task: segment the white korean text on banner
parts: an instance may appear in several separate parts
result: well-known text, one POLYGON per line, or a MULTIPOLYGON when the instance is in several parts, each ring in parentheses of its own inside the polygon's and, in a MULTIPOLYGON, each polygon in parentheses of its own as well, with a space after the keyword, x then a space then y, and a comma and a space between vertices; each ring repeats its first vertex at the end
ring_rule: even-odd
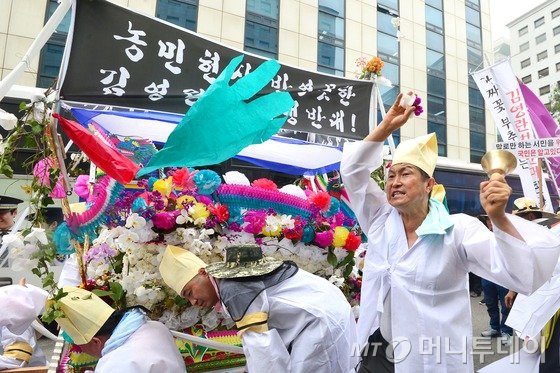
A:
MULTIPOLYGON (((244 53, 206 39, 188 30, 171 25, 160 20, 128 10, 110 2, 96 0, 92 1, 77 1, 75 20, 67 66, 61 89, 61 99, 68 101, 126 107, 184 114, 215 79, 231 59, 244 53)), ((288 91, 296 102, 283 129, 354 139, 361 139, 369 133, 370 102, 373 86, 371 81, 346 79, 299 69, 283 65, 276 77, 258 95, 276 91, 288 91)), ((247 54, 232 79, 243 77, 263 62, 262 58, 247 54)))
MULTIPOLYGON (((511 67, 509 60, 505 60, 488 68, 480 70, 472 74, 473 78, 484 98, 485 102, 491 113, 502 138, 505 142, 514 141, 529 141, 535 139, 533 125, 521 90, 517 79, 511 67)), ((521 157, 518 161, 517 171, 521 180, 524 195, 537 201, 540 200, 538 165, 538 158, 525 159, 521 157)), ((546 184, 543 180, 542 186, 545 204, 544 209, 552 212, 552 205, 546 184)))

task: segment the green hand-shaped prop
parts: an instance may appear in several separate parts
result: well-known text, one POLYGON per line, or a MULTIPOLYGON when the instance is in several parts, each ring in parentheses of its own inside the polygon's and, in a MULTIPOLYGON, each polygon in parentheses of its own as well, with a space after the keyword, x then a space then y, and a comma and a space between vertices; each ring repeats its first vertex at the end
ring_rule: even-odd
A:
POLYGON ((152 157, 148 164, 138 172, 138 177, 163 167, 191 167, 215 164, 231 158, 248 145, 262 142, 268 139, 280 129, 287 119, 286 113, 290 111, 295 103, 288 92, 273 92, 248 102, 244 102, 252 97, 271 81, 281 66, 274 60, 265 61, 255 70, 230 86, 229 82, 236 69, 243 59, 242 55, 233 59, 208 89, 190 109, 170 135, 164 147, 152 157))

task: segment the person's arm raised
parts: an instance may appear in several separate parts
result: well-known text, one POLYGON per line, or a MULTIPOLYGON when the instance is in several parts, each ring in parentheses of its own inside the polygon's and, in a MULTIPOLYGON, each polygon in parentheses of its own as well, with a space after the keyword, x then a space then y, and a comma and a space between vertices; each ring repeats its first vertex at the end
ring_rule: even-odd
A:
MULTIPOLYGON (((395 101, 380 124, 373 129, 363 140, 370 141, 382 142, 386 140, 392 132, 401 127, 406 123, 413 112, 415 111, 416 107, 412 106, 405 108, 400 105, 403 93, 399 93, 395 101)), ((412 91, 407 94, 412 94, 412 91)))

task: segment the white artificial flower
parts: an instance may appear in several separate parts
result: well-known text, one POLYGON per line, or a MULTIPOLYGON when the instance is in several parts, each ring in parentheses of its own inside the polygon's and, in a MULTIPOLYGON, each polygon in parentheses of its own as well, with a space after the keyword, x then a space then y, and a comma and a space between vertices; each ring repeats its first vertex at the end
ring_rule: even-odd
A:
POLYGON ((24 246, 23 238, 21 235, 17 234, 8 234, 1 237, 2 243, 2 244, 6 244, 9 248, 23 248, 24 246))
POLYGON ((0 125, 4 130, 9 131, 13 130, 16 126, 18 121, 17 117, 13 114, 0 109, 0 125))
POLYGON ((342 286, 344 282, 344 278, 333 275, 329 277, 328 281, 335 285, 336 287, 340 287, 342 286))
POLYGON ((141 216, 137 213, 133 213, 127 217, 125 227, 128 228, 138 229, 144 227, 146 224, 146 219, 141 216))
POLYGON ((38 240, 42 245, 47 245, 48 243, 48 239, 45 232, 45 229, 41 228, 32 227, 32 229, 30 233, 26 236, 25 235, 24 241, 35 244, 38 240))

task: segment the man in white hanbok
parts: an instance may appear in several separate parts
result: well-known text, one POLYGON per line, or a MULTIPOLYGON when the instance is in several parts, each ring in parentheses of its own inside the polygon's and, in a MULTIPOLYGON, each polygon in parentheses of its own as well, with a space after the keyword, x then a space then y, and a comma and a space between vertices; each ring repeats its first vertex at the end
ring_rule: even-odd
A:
POLYGON ((370 372, 371 366, 377 372, 387 371, 406 372, 472 372, 472 332, 469 294, 467 284, 469 271, 520 293, 530 294, 550 278, 560 251, 560 239, 546 229, 504 212, 511 190, 502 175, 496 173, 480 185, 480 202, 495 227, 492 233, 477 219, 463 214, 450 215, 441 203, 429 197, 435 182, 432 176, 437 158, 437 140, 434 134, 402 142, 394 153, 384 193, 369 175, 383 163, 383 143, 392 132, 405 124, 415 107, 400 103, 403 95, 399 95, 383 121, 361 142, 346 144, 341 165, 342 177, 353 209, 363 230, 368 235, 368 246, 363 273, 360 313, 358 324, 358 342, 366 348, 360 372, 370 372), (395 351, 387 351, 387 358, 371 352, 374 348, 367 345, 368 339, 372 342, 390 341, 395 351))
POLYGON ((191 252, 174 246, 167 246, 160 267, 160 272, 165 282, 174 290, 193 305, 203 307, 224 306, 238 327, 247 361, 247 368, 250 373, 275 372, 308 373, 348 373, 354 369, 358 359, 351 353, 356 340, 355 319, 348 302, 340 290, 328 281, 298 268, 294 263, 263 257, 261 248, 257 245, 230 246, 226 250, 226 262, 207 265, 191 252))
POLYGON ((69 338, 86 353, 100 358, 95 368, 95 373, 150 373, 173 372, 186 372, 185 364, 170 332, 162 323, 149 320, 142 308, 136 307, 116 311, 93 293, 83 289, 71 286, 63 288, 68 294, 59 300, 64 317, 57 318, 56 321, 69 338))
POLYGON ((44 356, 37 347, 34 329, 31 327, 31 323, 35 320, 44 307, 48 293, 42 289, 28 284, 23 279, 19 284, 0 287, 0 342, 3 353, 0 357, 0 370, 23 367, 28 365, 32 360, 40 365, 40 356, 44 361, 44 356))

